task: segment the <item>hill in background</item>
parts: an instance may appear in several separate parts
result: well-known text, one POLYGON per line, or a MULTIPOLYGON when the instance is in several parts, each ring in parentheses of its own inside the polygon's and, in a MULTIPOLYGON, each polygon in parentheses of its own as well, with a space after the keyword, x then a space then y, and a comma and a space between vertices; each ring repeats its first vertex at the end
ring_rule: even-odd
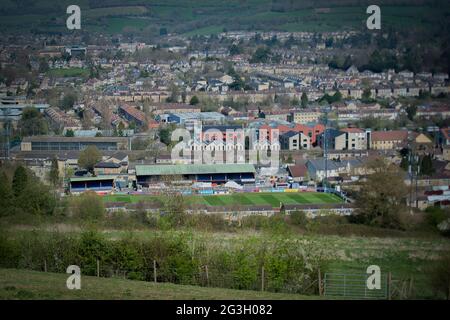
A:
MULTIPOLYGON (((116 0, 80 0, 76 2, 82 9, 82 29, 90 32, 95 31, 109 33, 132 33, 158 36, 162 29, 170 33, 194 35, 206 35, 235 30, 264 31, 305 31, 318 32, 365 28, 366 9, 370 2, 365 0, 303 0, 299 1, 283 0, 230 0, 226 1, 210 0, 134 0, 127 1, 116 0)), ((25 0, 17 1, 7 0, 2 2, 0 13, 0 28, 12 32, 67 32, 65 26, 67 5, 74 4, 72 0, 53 1, 45 0, 25 0)), ((386 28, 416 28, 430 30, 439 30, 448 25, 450 14, 450 2, 443 0, 385 0, 378 2, 382 9, 382 25, 386 28)))

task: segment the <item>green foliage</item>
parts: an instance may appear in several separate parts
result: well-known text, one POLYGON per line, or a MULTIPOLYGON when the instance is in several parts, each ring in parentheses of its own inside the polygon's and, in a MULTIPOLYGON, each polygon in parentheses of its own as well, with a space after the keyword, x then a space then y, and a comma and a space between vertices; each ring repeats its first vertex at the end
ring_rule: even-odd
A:
POLYGON ((243 49, 240 45, 234 44, 232 44, 229 49, 230 55, 238 55, 243 53, 243 49))
POLYGON ((337 91, 331 96, 328 94, 326 94, 319 99, 319 103, 323 102, 327 102, 329 104, 341 101, 342 99, 342 94, 338 91, 337 91))
POLYGON ((306 93, 307 92, 303 92, 301 96, 301 105, 303 108, 307 108, 306 107, 308 104, 308 97, 306 93))
POLYGON ((18 127, 22 137, 26 136, 39 135, 45 134, 48 132, 48 128, 47 123, 42 115, 36 108, 32 107, 27 107, 23 110, 21 118, 19 121, 18 127))
POLYGON ((190 100, 189 104, 192 105, 196 105, 200 102, 197 96, 194 95, 190 100))
POLYGON ((269 48, 262 47, 258 47, 252 56, 249 62, 252 63, 266 63, 270 61, 271 52, 269 48))
POLYGON ((159 130, 159 137, 161 142, 167 145, 169 145, 172 143, 171 138, 172 128, 167 126, 165 127, 160 127, 159 130))
POLYGON ((371 99, 371 94, 372 96, 371 90, 368 88, 366 88, 363 90, 362 97, 361 101, 365 103, 368 103, 373 102, 373 99, 371 99))
POLYGON ((101 197, 94 192, 86 192, 78 196, 72 198, 70 202, 71 211, 75 216, 88 221, 98 221, 104 218, 105 212, 104 205, 101 197))
POLYGON ((424 175, 429 176, 433 174, 435 170, 434 169, 432 160, 431 155, 426 155, 421 159, 421 163, 420 165, 421 171, 420 173, 424 175))
POLYGON ((89 146, 81 152, 78 161, 79 166, 86 169, 91 172, 93 172, 95 164, 96 164, 100 161, 101 161, 102 156, 100 152, 96 146, 89 146))
POLYGON ((353 221, 366 224, 388 228, 400 229, 404 228, 403 213, 404 213, 403 200, 407 193, 407 189, 404 184, 402 171, 399 171, 394 165, 389 165, 382 159, 377 159, 368 164, 367 170, 373 171, 362 184, 356 198, 356 202, 357 212, 356 216, 352 217, 353 221))
POLYGON ((407 116, 410 121, 414 121, 415 116, 417 112, 417 106, 415 105, 411 105, 406 108, 407 116))
POLYGON ((447 299, 445 300, 450 300, 450 254, 442 256, 439 262, 429 269, 429 275, 431 285, 435 291, 437 296, 441 295, 447 299))
POLYGON ((290 214, 290 222, 294 225, 302 227, 304 227, 306 226, 308 222, 308 218, 306 216, 305 212, 301 211, 295 211, 290 214))
POLYGON ((64 96, 61 102, 61 108, 64 110, 68 110, 72 109, 74 105, 78 98, 75 92, 70 92, 65 95, 64 96))
POLYGON ((447 212, 439 207, 430 207, 426 208, 425 213, 426 222, 434 228, 437 228, 437 224, 438 225, 445 220, 449 218, 450 218, 450 215, 448 211, 447 212))
POLYGON ((72 129, 68 129, 65 134, 66 137, 74 137, 74 131, 72 129))
POLYGON ((58 161, 56 157, 55 156, 52 160, 51 168, 49 174, 49 179, 51 183, 54 187, 58 187, 60 183, 58 161))
POLYGON ((15 197, 19 197, 24 191, 28 183, 28 175, 26 170, 23 166, 19 165, 14 172, 14 175, 12 183, 12 189, 15 197))
POLYGON ((0 216, 4 216, 9 214, 10 211, 13 204, 14 198, 13 190, 12 190, 10 182, 8 178, 4 172, 2 172, 0 176, 0 208, 1 208, 0 212, 0 216))

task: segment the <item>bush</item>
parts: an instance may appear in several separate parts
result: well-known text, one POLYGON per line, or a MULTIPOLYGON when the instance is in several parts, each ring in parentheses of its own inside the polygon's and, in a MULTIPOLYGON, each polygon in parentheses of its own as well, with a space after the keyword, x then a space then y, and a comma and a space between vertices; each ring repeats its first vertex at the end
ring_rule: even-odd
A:
POLYGON ((442 259, 437 262, 430 270, 430 280, 431 284, 435 291, 436 296, 439 297, 439 295, 445 296, 447 300, 450 300, 450 256, 448 253, 446 256, 442 257, 442 259))
POLYGON ((97 221, 103 219, 105 215, 105 210, 103 202, 100 196, 99 196, 94 192, 85 192, 79 196, 71 199, 70 204, 71 210, 73 215, 79 218, 88 220, 89 221, 97 221))
POLYGON ((428 207, 425 211, 425 216, 426 222, 430 225, 435 228, 442 222, 450 217, 449 213, 438 207, 428 207))
POLYGON ((305 212, 301 211, 295 211, 290 214, 290 220, 291 224, 302 227, 304 227, 307 225, 308 221, 308 219, 305 212))

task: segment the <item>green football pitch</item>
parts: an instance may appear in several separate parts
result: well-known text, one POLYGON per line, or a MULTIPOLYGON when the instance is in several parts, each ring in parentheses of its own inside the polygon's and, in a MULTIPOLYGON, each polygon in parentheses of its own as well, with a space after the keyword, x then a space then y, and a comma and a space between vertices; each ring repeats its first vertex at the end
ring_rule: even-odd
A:
MULTIPOLYGON (((333 194, 312 192, 292 193, 284 192, 286 193, 240 193, 228 195, 203 195, 186 196, 188 203, 195 204, 200 204, 212 206, 248 205, 270 205, 273 207, 279 207, 280 203, 287 204, 327 204, 342 203, 344 200, 333 194)), ((151 195, 107 195, 103 197, 105 202, 118 202, 135 203, 141 201, 158 201, 159 196, 151 195)))

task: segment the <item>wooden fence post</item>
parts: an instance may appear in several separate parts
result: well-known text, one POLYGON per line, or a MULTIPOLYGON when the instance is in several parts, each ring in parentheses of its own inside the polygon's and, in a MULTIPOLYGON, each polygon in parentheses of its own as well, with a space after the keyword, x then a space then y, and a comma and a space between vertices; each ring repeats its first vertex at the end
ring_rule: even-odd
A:
POLYGON ((96 263, 97 261, 97 277, 100 277, 100 266, 99 259, 97 259, 96 263))
POLYGON ((208 265, 205 265, 205 269, 206 275, 207 286, 209 286, 209 276, 208 265))
POLYGON ((408 294, 408 298, 411 298, 413 290, 413 276, 411 276, 409 286, 408 294))
POLYGON ((392 277, 391 272, 388 272, 388 300, 391 300, 392 296, 391 298, 392 284, 392 277))
POLYGON ((319 296, 322 296, 322 280, 320 268, 318 270, 318 284, 319 292, 319 296))
POLYGON ((47 262, 45 258, 44 261, 44 272, 47 272, 47 262))
POLYGON ((264 266, 262 266, 261 275, 261 291, 264 291, 265 290, 264 285, 265 275, 265 271, 264 266))
POLYGON ((157 283, 157 275, 156 264, 156 260, 153 260, 153 271, 154 283, 157 283))

